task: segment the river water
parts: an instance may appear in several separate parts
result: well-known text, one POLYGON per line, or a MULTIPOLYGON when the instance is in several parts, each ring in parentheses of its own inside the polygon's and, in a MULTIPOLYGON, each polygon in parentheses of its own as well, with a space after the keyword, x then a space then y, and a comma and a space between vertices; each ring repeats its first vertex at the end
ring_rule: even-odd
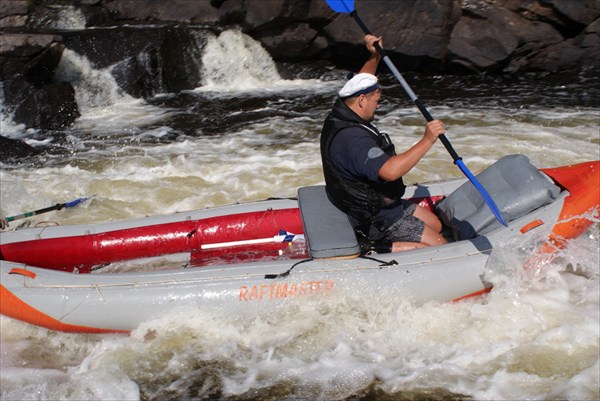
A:
MULTIPOLYGON (((220 315, 218 311, 200 310, 147 322, 127 336, 58 333, 1 317, 1 400, 192 400, 209 399, 314 400, 447 400, 600 399, 599 302, 599 230, 597 224, 567 247, 558 259, 526 274, 513 245, 496 251, 491 268, 494 291, 482 298, 454 304, 416 304, 398 294, 388 298, 366 293, 354 299, 332 297, 325 303, 305 303, 256 319, 220 315)), ((78 54, 66 50, 58 75, 74 83, 82 115, 71 129, 47 134, 15 125, 10 115, 2 114, 2 135, 23 140, 44 152, 18 164, 0 164, 1 206, 7 216, 82 197, 96 195, 77 208, 37 216, 30 224, 46 221, 68 224, 124 219, 276 197, 295 196, 297 187, 323 183, 318 143, 321 125, 348 72, 315 65, 276 65, 257 43, 235 31, 227 31, 205 48, 205 85, 193 90, 158 95, 145 101, 122 94, 108 70, 96 70, 78 54)), ((445 121, 449 139, 473 172, 483 169, 504 155, 522 153, 538 167, 552 167, 600 158, 600 80, 583 75, 551 76, 538 75, 461 77, 406 74, 406 78, 436 118, 445 121)), ((383 71, 384 97, 375 123, 402 149, 419 139, 425 123, 398 83, 383 71)), ((438 180, 462 175, 439 142, 404 180, 410 183, 438 180)))

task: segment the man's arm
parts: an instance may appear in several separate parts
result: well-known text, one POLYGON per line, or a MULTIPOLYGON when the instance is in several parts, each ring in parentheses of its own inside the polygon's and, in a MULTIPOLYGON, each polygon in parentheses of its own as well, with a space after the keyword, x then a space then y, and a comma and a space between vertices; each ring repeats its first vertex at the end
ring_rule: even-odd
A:
POLYGON ((403 176, 414 167, 433 145, 439 136, 446 131, 442 122, 438 120, 434 120, 426 124, 425 132, 422 139, 404 153, 393 156, 383 165, 379 171, 379 177, 386 181, 393 181, 403 176))
POLYGON ((371 54, 369 58, 360 70, 359 73, 367 73, 375 75, 381 57, 374 46, 375 42, 379 42, 380 46, 382 46, 382 37, 377 37, 373 35, 366 35, 364 39, 367 49, 371 54))

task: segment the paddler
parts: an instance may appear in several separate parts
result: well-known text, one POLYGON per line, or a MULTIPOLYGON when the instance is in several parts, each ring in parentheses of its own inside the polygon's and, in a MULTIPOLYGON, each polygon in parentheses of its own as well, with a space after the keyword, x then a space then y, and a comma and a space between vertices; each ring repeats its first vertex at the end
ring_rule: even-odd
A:
POLYGON ((375 73, 381 58, 374 45, 377 40, 382 47, 382 38, 367 34, 364 39, 370 56, 359 72, 350 79, 341 89, 332 110, 326 118, 321 135, 320 144, 327 194, 331 202, 348 215, 353 226, 363 241, 378 252, 393 252, 448 243, 441 234, 442 224, 436 215, 427 209, 402 199, 405 189, 402 177, 416 165, 445 131, 443 123, 437 119, 427 123, 423 136, 417 143, 401 154, 397 154, 387 134, 379 132, 372 122, 381 97, 381 90, 375 73))

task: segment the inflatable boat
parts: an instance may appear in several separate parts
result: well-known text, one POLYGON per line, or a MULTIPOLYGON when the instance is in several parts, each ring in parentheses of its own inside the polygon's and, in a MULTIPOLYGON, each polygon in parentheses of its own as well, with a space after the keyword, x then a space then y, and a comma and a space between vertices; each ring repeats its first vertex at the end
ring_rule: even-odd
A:
POLYGON ((358 297, 363 292, 407 297, 417 302, 458 300, 490 291, 491 286, 485 279, 485 273, 495 248, 524 241, 525 237, 541 239, 535 254, 548 255, 587 230, 598 215, 600 200, 600 161, 538 170, 524 155, 511 155, 501 159, 476 176, 498 205, 508 227, 499 223, 469 181, 460 178, 407 187, 405 197, 435 211, 444 223, 449 244, 395 253, 368 253, 371 244, 357 237, 346 216, 329 202, 323 186, 300 187, 297 199, 274 199, 129 220, 85 225, 36 227, 0 232, 0 314, 54 330, 97 333, 127 333, 146 321, 199 308, 217 308, 224 313, 265 313, 271 308, 285 308, 295 302, 325 302, 332 293, 358 297))

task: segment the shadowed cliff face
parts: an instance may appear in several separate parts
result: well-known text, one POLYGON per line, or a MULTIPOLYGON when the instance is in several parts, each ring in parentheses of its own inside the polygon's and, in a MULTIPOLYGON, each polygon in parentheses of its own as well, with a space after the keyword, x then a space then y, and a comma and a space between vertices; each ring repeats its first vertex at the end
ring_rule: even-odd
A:
MULTIPOLYGON (((195 88, 203 83, 201 55, 207 37, 234 26, 259 41, 273 59, 288 66, 308 62, 356 70, 365 57, 361 30, 349 15, 333 13, 324 0, 297 1, 287 0, 218 0, 194 1, 178 0, 166 2, 155 0, 118 1, 108 0, 83 0, 76 3, 56 0, 38 4, 23 0, 3 0, 0 9, 0 28, 3 32, 0 54, 0 79, 4 88, 4 107, 18 122, 30 127, 53 130, 69 126, 79 115, 78 107, 69 84, 58 82, 54 74, 65 48, 72 50, 86 58, 97 69, 109 68, 120 88, 133 97, 146 98, 158 93, 169 93, 195 88)), ((405 71, 424 71, 448 73, 515 73, 527 71, 556 72, 597 71, 599 67, 600 41, 599 5, 596 0, 462 0, 356 0, 355 8, 367 26, 384 38, 384 46, 391 59, 405 71)), ((293 67, 283 71, 292 75, 296 73, 293 67)))

